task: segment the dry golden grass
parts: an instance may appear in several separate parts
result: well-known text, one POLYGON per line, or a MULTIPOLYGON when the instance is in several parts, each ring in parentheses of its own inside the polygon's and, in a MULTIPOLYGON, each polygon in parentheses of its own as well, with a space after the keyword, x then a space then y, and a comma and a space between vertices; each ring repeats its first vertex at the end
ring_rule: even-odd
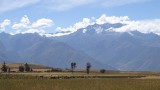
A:
POLYGON ((115 73, 107 72, 104 74, 102 74, 98 72, 93 71, 88 75, 84 72, 74 72, 73 74, 70 72, 59 72, 49 73, 45 72, 35 73, 32 72, 28 73, 16 73, 4 74, 0 74, 0 90, 160 90, 160 73, 140 72, 119 72, 115 73), (107 76, 104 78, 79 78, 61 79, 51 79, 48 77, 53 76, 86 76, 107 76), (139 75, 146 75, 146 77, 140 78, 114 78, 116 75, 116 77, 123 76, 136 76, 139 75), (46 76, 46 78, 34 77, 36 76, 46 76), (105 78, 107 77, 113 77, 111 78, 105 78))
MULTIPOLYGON (((38 68, 42 66, 36 66, 40 72, 28 72, 22 73, 18 72, 6 73, 0 73, 0 90, 160 90, 160 73, 156 72, 138 72, 118 71, 107 71, 103 74, 98 71, 100 70, 92 70, 90 74, 89 75, 83 70, 76 70, 76 71, 72 73, 67 71, 59 72, 43 72, 48 69, 46 68, 38 68), (76 77, 83 76, 98 76, 95 78, 80 78, 60 79, 52 79, 49 77, 53 77, 56 76, 70 76, 76 77), (134 76, 146 76, 141 78, 136 78, 134 76), (134 77, 134 78, 127 78, 129 77, 134 77), (43 78, 39 77, 42 76, 43 76, 43 78)), ((21 64, 13 64, 9 65, 8 63, 8 66, 12 67, 16 67, 20 65, 21 64)))
POLYGON ((0 82, 0 90, 160 90, 160 79, 156 80, 156 79, 121 79, 117 79, 111 78, 113 79, 1 79, 0 82))

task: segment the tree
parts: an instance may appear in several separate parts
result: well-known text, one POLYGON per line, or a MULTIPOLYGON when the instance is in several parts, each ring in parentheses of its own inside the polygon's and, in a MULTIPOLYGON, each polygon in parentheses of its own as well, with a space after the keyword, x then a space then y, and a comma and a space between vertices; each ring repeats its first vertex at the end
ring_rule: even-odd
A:
POLYGON ((28 72, 29 72, 31 68, 30 67, 27 63, 23 66, 25 66, 25 71, 28 72))
POLYGON ((101 73, 105 73, 107 71, 105 69, 101 69, 100 71, 101 73))
POLYGON ((30 71, 33 72, 33 69, 31 67, 30 71))
POLYGON ((20 67, 19 65, 19 70, 20 72, 24 72, 25 68, 25 67, 21 65, 20 67))
POLYGON ((1 68, 2 72, 7 72, 7 67, 5 62, 4 62, 1 68))
POLYGON ((88 75, 90 73, 91 63, 87 62, 86 65, 86 69, 88 75))
POLYGON ((11 69, 12 68, 8 67, 8 73, 10 73, 11 69))
POLYGON ((76 67, 76 63, 74 62, 71 63, 71 68, 73 74, 73 71, 76 67))

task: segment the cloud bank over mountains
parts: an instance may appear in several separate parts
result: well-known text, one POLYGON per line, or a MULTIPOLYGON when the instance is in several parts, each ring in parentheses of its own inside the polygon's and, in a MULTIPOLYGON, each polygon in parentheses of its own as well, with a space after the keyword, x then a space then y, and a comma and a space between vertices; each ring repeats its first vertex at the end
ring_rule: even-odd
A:
POLYGON ((59 27, 56 29, 58 32, 62 32, 61 34, 58 35, 57 33, 57 36, 62 35, 63 32, 64 36, 65 35, 72 33, 78 30, 78 29, 87 27, 89 25, 98 24, 102 24, 109 23, 113 24, 120 23, 125 25, 119 28, 111 28, 113 31, 118 32, 125 32, 136 31, 134 30, 144 33, 154 33, 160 35, 160 19, 144 20, 132 20, 127 16, 119 16, 121 17, 113 16, 106 16, 105 14, 101 16, 97 19, 88 18, 84 18, 82 22, 79 22, 73 25, 66 28, 63 28, 59 27))
POLYGON ((16 9, 25 7, 29 7, 29 6, 34 4, 35 5, 39 7, 39 8, 54 9, 52 10, 62 11, 71 9, 77 7, 87 5, 92 6, 113 7, 125 5, 135 3, 139 3, 149 1, 151 0, 1 0, 0 7, 0 13, 16 9))
POLYGON ((29 18, 25 15, 21 18, 20 22, 13 22, 10 20, 6 19, 2 22, 0 22, 0 30, 3 31, 7 32, 6 26, 7 27, 9 27, 14 30, 14 34, 21 33, 35 33, 35 32, 40 34, 43 35, 45 34, 47 36, 56 36, 67 35, 75 32, 81 28, 84 28, 88 26, 88 25, 99 24, 112 23, 110 24, 120 23, 125 25, 119 28, 112 28, 110 29, 116 32, 128 32, 137 30, 138 31, 144 33, 154 33, 160 35, 160 19, 144 20, 132 20, 127 16, 108 16, 104 14, 98 18, 96 19, 95 17, 87 18, 83 18, 83 20, 74 24, 70 26, 65 28, 63 27, 57 27, 55 31, 54 29, 53 32, 55 34, 46 34, 47 32, 47 28, 53 28, 54 24, 54 21, 50 19, 46 18, 41 18, 34 22, 30 22, 29 18))
POLYGON ((6 19, 1 23, 0 24, 0 29, 1 31, 5 31, 5 29, 9 24, 10 26, 11 21, 7 19, 6 19))
POLYGON ((78 29, 87 27, 89 25, 94 24, 91 19, 87 18, 82 18, 84 19, 80 22, 78 22, 73 25, 66 28, 58 27, 56 29, 57 34, 53 35, 56 36, 67 35, 73 33, 77 31, 78 29))
POLYGON ((45 33, 44 29, 45 29, 52 26, 54 24, 52 20, 51 19, 43 18, 40 19, 35 22, 31 23, 28 17, 26 16, 28 15, 24 15, 24 17, 22 17, 19 23, 16 23, 16 22, 12 25, 12 29, 16 30, 16 33, 45 33))
POLYGON ((129 20, 131 19, 127 16, 115 17, 117 16, 109 16, 103 15, 95 21, 97 22, 95 23, 100 24, 109 23, 113 24, 118 23, 124 24, 125 25, 120 28, 116 28, 114 29, 113 27, 113 31, 120 32, 128 32, 137 30, 138 31, 144 33, 154 33, 160 35, 160 26, 159 28, 160 24, 160 19, 144 20, 129 20))

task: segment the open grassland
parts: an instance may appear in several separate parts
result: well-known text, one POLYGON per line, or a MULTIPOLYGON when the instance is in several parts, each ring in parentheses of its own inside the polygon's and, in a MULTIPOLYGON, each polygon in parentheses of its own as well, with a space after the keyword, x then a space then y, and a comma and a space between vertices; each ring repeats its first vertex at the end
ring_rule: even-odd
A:
MULTIPOLYGON (((51 68, 39 65, 32 65, 33 71, 31 72, 21 72, 17 71, 8 73, 4 73, 0 72, 0 90, 160 90, 160 73, 156 72, 142 72, 122 71, 118 71, 106 70, 106 72, 102 73, 101 74, 99 70, 91 70, 90 74, 86 74, 86 73, 85 69, 76 70, 75 69, 73 73, 69 70, 65 70, 58 72, 48 72, 46 71, 51 70, 51 68)), ((15 69, 17 69, 20 64, 8 64, 9 67, 11 67, 11 71, 15 69)))
POLYGON ((68 77, 73 76, 78 76, 76 77, 81 76, 86 76, 105 77, 103 78, 107 77, 109 78, 110 77, 120 77, 124 78, 122 77, 128 78, 133 77, 148 78, 153 78, 160 79, 160 73, 156 72, 137 72, 121 71, 107 71, 104 73, 100 73, 99 70, 93 70, 89 73, 91 74, 86 74, 86 71, 84 70, 77 70, 79 71, 74 71, 73 73, 69 71, 55 72, 46 72, 42 71, 38 72, 37 71, 33 72, 12 72, 8 74, 13 75, 21 75, 36 76, 50 77, 57 76, 70 76, 68 77))
POLYGON ((0 79, 0 90, 160 90, 160 79, 113 79, 115 78, 108 79, 104 78, 106 79, 28 79, 24 78, 26 79, 0 79))
POLYGON ((93 72, 88 75, 84 73, 78 72, 74 72, 73 74, 70 72, 43 73, 45 72, 41 73, 16 73, 4 74, 0 74, 0 90, 160 90, 160 75, 159 73, 139 72, 118 72, 101 74, 97 72, 93 72), (75 77, 82 76, 100 76, 100 78, 70 78, 68 79, 64 78, 52 79, 49 77, 53 76, 57 76, 57 75, 61 77, 62 76, 77 76, 75 77), (134 78, 128 78, 128 76, 140 76, 142 75, 146 77, 134 78), (45 76, 42 78, 38 76, 37 78, 37 75, 45 76))

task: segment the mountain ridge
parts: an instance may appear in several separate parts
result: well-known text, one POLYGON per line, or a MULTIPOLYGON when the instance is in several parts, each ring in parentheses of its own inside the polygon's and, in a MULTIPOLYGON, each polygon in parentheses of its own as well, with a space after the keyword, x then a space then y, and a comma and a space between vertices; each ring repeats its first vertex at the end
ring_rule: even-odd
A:
MULTIPOLYGON (((100 33, 94 33, 96 32, 96 28, 93 28, 94 26, 94 24, 92 28, 91 27, 91 26, 77 30, 77 32, 75 32, 69 35, 57 37, 54 37, 53 39, 62 41, 62 42, 66 43, 71 46, 75 48, 75 49, 82 50, 82 51, 87 53, 87 54, 103 63, 108 64, 120 70, 147 71, 160 71, 160 66, 156 63, 159 63, 160 61, 159 60, 160 56, 157 54, 160 53, 160 36, 157 35, 153 33, 142 33, 138 31, 122 32, 116 32, 113 30, 106 30, 109 28, 114 27, 112 26, 108 27, 107 29, 102 25, 96 26, 101 28, 102 29, 100 33), (87 30, 93 32, 92 33, 88 32, 87 31, 87 30), (86 30, 85 34, 83 31, 83 30, 86 30)), ((109 25, 113 25, 115 24, 111 24, 109 25)))
POLYGON ((159 57, 160 58, 159 52, 160 54, 160 36, 156 34, 152 33, 142 33, 138 31, 118 32, 117 32, 113 29, 120 28, 125 25, 124 24, 118 23, 112 24, 106 23, 104 24, 98 24, 90 25, 85 28, 78 29, 78 30, 68 35, 65 35, 53 37, 46 37, 35 33, 33 34, 23 34, 11 35, 3 33, 0 34, 0 49, 4 49, 6 51, 4 52, 0 52, 0 58, 15 59, 15 60, 20 59, 19 62, 23 61, 42 64, 52 65, 57 67, 62 65, 62 63, 66 66, 61 68, 64 68, 69 67, 70 62, 75 61, 79 64, 80 68, 85 67, 85 63, 88 62, 92 62, 94 68, 98 68, 115 69, 133 71, 160 71, 158 63, 160 63, 159 57), (56 63, 53 62, 56 61, 56 63), (46 60, 48 61, 43 61, 46 60))
POLYGON ((35 64, 39 64, 56 67, 59 68, 70 68, 70 63, 74 61, 75 62, 77 63, 77 68, 85 68, 85 64, 88 62, 92 63, 93 64, 93 68, 97 68, 116 69, 110 66, 99 62, 94 59, 88 55, 83 52, 78 51, 66 44, 62 42, 56 41, 58 40, 53 40, 46 37, 43 37, 35 33, 36 34, 24 34, 10 35, 5 33, 1 33, 0 36, 0 41, 2 41, 2 44, 5 46, 6 50, 2 51, 2 55, 1 53, 0 56, 3 56, 0 61, 3 62, 3 61, 12 62, 24 63, 26 62, 35 64), (6 38, 3 38, 4 37, 6 38))

